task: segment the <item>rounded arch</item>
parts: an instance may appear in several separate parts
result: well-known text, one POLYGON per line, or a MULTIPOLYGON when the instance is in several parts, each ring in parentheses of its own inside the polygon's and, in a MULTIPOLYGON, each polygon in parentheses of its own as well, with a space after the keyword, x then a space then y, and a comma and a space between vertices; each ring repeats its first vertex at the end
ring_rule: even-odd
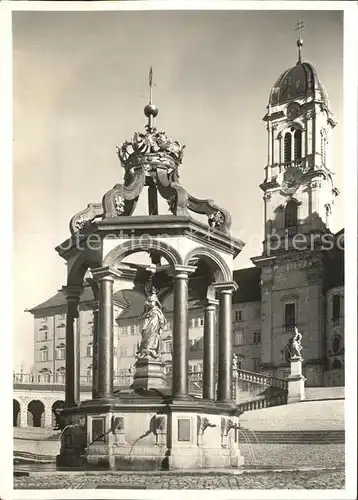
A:
POLYGON ((65 402, 62 400, 56 400, 52 405, 51 409, 52 413, 52 427, 58 427, 60 422, 60 410, 62 410, 65 406, 65 402))
POLYGON ((21 410, 19 402, 15 399, 13 399, 13 427, 20 427, 20 422, 21 410))
MULTIPOLYGON (((101 259, 99 253, 94 251, 88 251, 85 253, 83 252, 78 255, 72 263, 69 270, 67 278, 67 285, 71 285, 82 286, 84 281, 85 275, 88 269, 91 268, 101 267, 101 259)), ((89 282, 91 287, 93 291, 93 285, 89 282)))
POLYGON ((44 427, 45 419, 45 408, 43 403, 39 400, 33 400, 28 404, 27 411, 27 423, 29 427, 44 427))
POLYGON ((103 266, 113 267, 116 261, 121 261, 129 255, 141 252, 150 252, 154 251, 162 255, 168 261, 169 265, 173 268, 177 265, 183 264, 182 258, 178 251, 170 245, 163 241, 153 238, 148 235, 148 239, 142 238, 135 238, 129 241, 127 241, 118 245, 110 251, 104 259, 103 266))
POLYGON ((211 267, 214 272, 214 282, 227 281, 232 281, 232 271, 224 260, 219 254, 212 250, 205 247, 197 247, 192 250, 185 258, 185 265, 190 265, 190 262, 194 259, 202 259, 211 267))

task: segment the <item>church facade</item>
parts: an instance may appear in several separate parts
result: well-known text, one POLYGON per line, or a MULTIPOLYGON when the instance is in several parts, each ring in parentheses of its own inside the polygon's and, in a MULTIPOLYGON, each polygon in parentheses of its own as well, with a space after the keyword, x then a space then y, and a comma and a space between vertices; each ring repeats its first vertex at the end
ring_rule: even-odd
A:
MULTIPOLYGON (((287 346, 295 325, 302 335, 304 370, 307 386, 344 385, 344 229, 335 234, 331 229, 331 220, 338 191, 333 182, 330 148, 335 124, 326 91, 313 66, 301 60, 302 40, 298 40, 299 58, 297 64, 282 73, 271 90, 266 114, 263 119, 267 127, 267 163, 262 184, 265 220, 263 248, 260 254, 252 258, 253 267, 234 271, 234 279, 239 286, 233 295, 233 344, 239 368, 247 371, 268 373, 281 378, 288 376, 287 346)), ((36 372, 49 377, 64 378, 66 300, 61 291, 45 302, 29 310, 34 316, 35 332, 34 367, 36 372)), ((144 298, 130 290, 122 290, 114 294, 114 371, 119 385, 131 382, 137 347, 140 340, 140 316, 143 310, 144 298)), ((81 376, 90 383, 92 366, 93 310, 95 306, 90 288, 86 286, 81 299, 77 324, 77 344, 81 360, 81 376)), ((189 353, 189 372, 201 372, 203 352, 203 313, 200 302, 193 299, 190 304, 189 353)), ((167 297, 162 307, 168 321, 161 343, 162 357, 170 372, 171 352, 172 297, 167 297)))

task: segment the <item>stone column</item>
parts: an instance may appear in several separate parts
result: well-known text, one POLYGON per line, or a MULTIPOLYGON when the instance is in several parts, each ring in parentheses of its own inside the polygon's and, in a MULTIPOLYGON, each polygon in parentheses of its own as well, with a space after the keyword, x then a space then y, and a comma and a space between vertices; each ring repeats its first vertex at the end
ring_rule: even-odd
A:
POLYGON ((234 282, 225 282, 223 283, 218 283, 214 285, 219 294, 219 325, 218 348, 218 380, 217 401, 223 403, 232 403, 232 318, 232 292, 237 289, 237 284, 234 282))
POLYGON ((204 330, 203 363, 203 399, 215 400, 215 330, 216 306, 219 302, 213 299, 206 299, 204 302, 204 330))
MULTIPOLYGON (((115 277, 120 277, 120 273, 108 267, 92 269, 93 278, 98 282, 99 291, 99 299, 98 322, 97 336, 96 343, 97 356, 96 397, 106 399, 113 397, 113 302, 113 284, 115 277)), ((94 378, 92 375, 92 390, 94 387, 94 378)))
POLYGON ((28 425, 27 421, 28 401, 20 401, 19 399, 20 409, 20 419, 19 426, 22 427, 27 427, 28 425))
POLYGON ((81 295, 83 291, 83 287, 76 285, 68 285, 61 288, 66 298, 67 305, 66 316, 66 340, 65 379, 65 402, 66 406, 70 406, 78 404, 80 400, 80 367, 78 366, 80 358, 77 354, 77 345, 75 323, 75 319, 78 318, 78 306, 81 295))
POLYGON ((174 277, 174 304, 172 349, 172 397, 178 399, 186 399, 188 396, 188 328, 189 324, 188 317, 188 281, 189 273, 195 272, 195 267, 189 266, 176 266, 174 277))
POLYGON ((97 300, 95 307, 93 311, 93 350, 92 373, 92 399, 96 399, 98 396, 98 340, 99 336, 98 334, 99 304, 97 300))

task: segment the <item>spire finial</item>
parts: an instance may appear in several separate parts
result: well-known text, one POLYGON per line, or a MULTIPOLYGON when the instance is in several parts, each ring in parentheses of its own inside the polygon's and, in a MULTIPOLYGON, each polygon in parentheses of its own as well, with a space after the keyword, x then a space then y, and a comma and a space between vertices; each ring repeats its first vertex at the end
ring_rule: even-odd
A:
POLYGON ((298 46, 298 60, 297 64, 301 64, 302 60, 302 52, 303 42, 302 35, 302 31, 305 26, 302 20, 300 20, 297 24, 295 30, 298 31, 297 48, 298 46))
POLYGON ((144 109, 144 113, 148 118, 148 124, 147 126, 149 130, 153 130, 154 126, 154 118, 157 116, 158 112, 158 108, 154 105, 152 103, 152 98, 153 76, 153 71, 152 66, 150 66, 149 75, 149 104, 146 105, 144 109))
POLYGON ((152 87, 153 75, 153 71, 152 66, 150 66, 149 75, 149 104, 152 104, 152 87))

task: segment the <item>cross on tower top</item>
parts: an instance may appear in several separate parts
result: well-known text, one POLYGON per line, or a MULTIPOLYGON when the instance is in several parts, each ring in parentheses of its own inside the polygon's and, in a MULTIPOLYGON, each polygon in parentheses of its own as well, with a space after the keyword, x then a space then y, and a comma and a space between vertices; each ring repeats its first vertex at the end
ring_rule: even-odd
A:
POLYGON ((300 20, 297 24, 295 30, 296 31, 298 31, 297 48, 298 46, 298 63, 296 64, 301 64, 302 60, 302 52, 303 42, 302 35, 302 31, 305 26, 302 20, 300 20))

